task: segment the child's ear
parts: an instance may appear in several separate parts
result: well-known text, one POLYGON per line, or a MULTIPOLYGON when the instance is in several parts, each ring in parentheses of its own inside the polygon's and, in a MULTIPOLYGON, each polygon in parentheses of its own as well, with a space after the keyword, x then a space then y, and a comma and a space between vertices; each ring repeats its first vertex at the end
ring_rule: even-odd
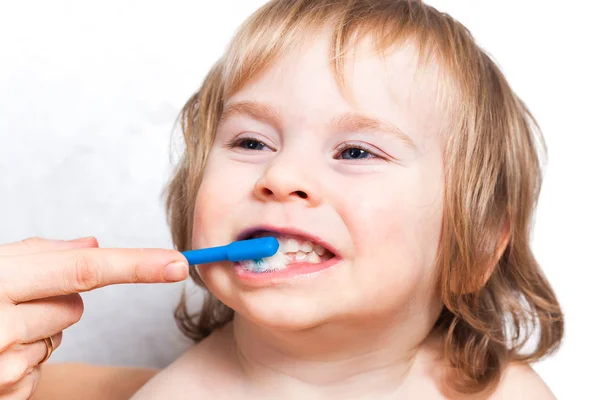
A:
POLYGON ((492 260, 490 264, 487 268, 483 281, 480 283, 482 288, 487 282, 497 266, 499 261, 507 247, 508 243, 510 239, 510 222, 506 218, 500 234, 500 239, 492 260))

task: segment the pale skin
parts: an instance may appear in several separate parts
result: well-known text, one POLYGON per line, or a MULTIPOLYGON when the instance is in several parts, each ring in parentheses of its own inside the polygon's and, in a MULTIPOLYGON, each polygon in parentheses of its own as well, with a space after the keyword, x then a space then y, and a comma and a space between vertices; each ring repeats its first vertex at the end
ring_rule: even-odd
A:
MULTIPOLYGON (((441 115, 435 104, 437 89, 433 74, 415 82, 416 56, 411 47, 390 52, 385 60, 370 54, 368 46, 360 49, 346 80, 354 95, 353 103, 342 95, 327 64, 327 43, 321 39, 277 61, 275 65, 226 101, 225 110, 237 109, 220 124, 197 197, 194 220, 193 246, 204 247, 229 242, 242 230, 257 224, 300 229, 327 240, 343 259, 337 265, 310 278, 257 288, 237 279, 229 264, 204 265, 200 272, 209 290, 235 311, 234 321, 217 331, 155 377, 134 396, 136 400, 167 397, 171 399, 224 398, 355 399, 448 398, 440 374, 446 368, 439 339, 430 333, 442 305, 434 286, 434 262, 441 226, 443 181, 441 115), (374 119, 385 123, 374 125, 374 119)), ((508 365, 497 390, 485 398, 504 399, 553 399, 552 393, 528 365, 508 365)))

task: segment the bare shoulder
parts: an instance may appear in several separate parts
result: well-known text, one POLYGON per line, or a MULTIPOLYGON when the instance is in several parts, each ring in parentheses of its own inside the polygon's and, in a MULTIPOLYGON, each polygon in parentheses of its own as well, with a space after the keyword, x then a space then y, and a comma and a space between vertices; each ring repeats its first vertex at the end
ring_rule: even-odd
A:
POLYGON ((506 368, 497 389, 490 400, 512 400, 525 399, 548 400, 556 400, 556 398, 550 389, 538 374, 532 369, 530 365, 522 363, 511 363, 506 368))
POLYGON ((157 374, 158 370, 153 369, 90 365, 78 363, 67 363, 63 364, 47 364, 42 366, 41 373, 41 378, 32 398, 33 400, 40 399, 49 400, 56 399, 67 400, 72 399, 109 400, 129 399, 136 391, 157 374))
POLYGON ((197 362, 200 344, 190 349, 173 363, 156 375, 135 393, 131 400, 162 398, 180 399, 184 397, 186 393, 194 392, 198 384, 198 380, 205 380, 202 374, 194 376, 198 366, 197 362))
POLYGON ((139 390, 131 400, 137 400, 163 398, 178 399, 198 399, 200 395, 211 398, 217 395, 222 395, 223 388, 227 388, 228 392, 234 391, 237 383, 239 383, 239 371, 232 359, 231 349, 226 340, 214 334, 195 345, 169 366, 158 374, 139 390))

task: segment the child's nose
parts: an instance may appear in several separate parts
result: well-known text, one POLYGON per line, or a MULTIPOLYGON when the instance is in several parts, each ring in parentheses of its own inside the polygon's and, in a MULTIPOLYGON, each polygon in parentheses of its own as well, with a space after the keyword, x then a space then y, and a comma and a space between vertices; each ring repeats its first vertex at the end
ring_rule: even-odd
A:
POLYGON ((278 201, 282 202, 291 201, 301 201, 306 203, 312 207, 320 203, 320 197, 314 179, 314 174, 310 173, 307 163, 303 163, 299 164, 290 160, 286 162, 279 162, 275 161, 267 167, 264 173, 256 183, 254 190, 255 196, 261 200, 266 201, 278 201))

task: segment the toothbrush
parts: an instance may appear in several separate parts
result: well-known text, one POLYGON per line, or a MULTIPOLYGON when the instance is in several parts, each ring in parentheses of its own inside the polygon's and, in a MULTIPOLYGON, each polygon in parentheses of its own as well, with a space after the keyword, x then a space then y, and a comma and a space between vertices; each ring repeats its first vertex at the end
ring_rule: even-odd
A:
POLYGON ((194 265, 208 263, 224 261, 230 261, 234 262, 248 260, 260 260, 267 257, 273 256, 279 248, 279 244, 276 238, 272 237, 262 237, 260 238, 243 240, 233 242, 228 245, 182 252, 190 265, 194 265))

